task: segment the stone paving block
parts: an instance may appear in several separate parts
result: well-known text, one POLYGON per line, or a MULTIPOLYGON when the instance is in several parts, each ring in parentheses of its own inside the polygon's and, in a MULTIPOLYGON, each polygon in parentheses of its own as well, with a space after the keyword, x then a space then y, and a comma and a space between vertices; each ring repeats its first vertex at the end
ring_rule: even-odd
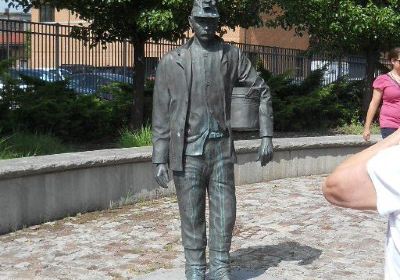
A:
MULTIPOLYGON (((309 176, 245 185, 237 187, 238 210, 231 252, 234 280, 257 279, 262 280, 383 280, 385 220, 372 211, 357 211, 333 207, 326 202, 321 193, 322 176, 309 176)), ((148 280, 177 280, 184 279, 184 267, 183 250, 180 243, 180 225, 177 201, 174 195, 151 201, 142 202, 110 210, 88 213, 28 228, 0 236, 0 279, 25 279, 52 280, 56 279, 109 280, 125 279, 148 280)))

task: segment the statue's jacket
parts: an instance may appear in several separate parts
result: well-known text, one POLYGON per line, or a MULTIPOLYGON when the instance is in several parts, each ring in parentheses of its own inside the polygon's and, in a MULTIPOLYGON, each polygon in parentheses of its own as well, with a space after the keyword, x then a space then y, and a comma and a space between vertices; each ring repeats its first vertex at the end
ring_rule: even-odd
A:
MULTIPOLYGON (((153 154, 152 159, 153 163, 169 163, 169 168, 175 171, 182 171, 185 141, 185 126, 187 122, 192 75, 192 60, 189 48, 193 42, 193 38, 184 45, 166 54, 161 60, 157 68, 153 99, 153 114, 152 121, 153 143, 153 154)), ((231 99, 233 87, 239 83, 243 86, 251 87, 258 92, 260 99, 259 113, 260 137, 273 136, 273 118, 271 97, 269 89, 264 80, 260 78, 248 59, 237 47, 224 43, 222 39, 218 38, 220 64, 220 71, 214 71, 221 75, 216 75, 205 82, 210 90, 207 93, 207 103, 209 107, 209 111, 223 130, 229 131, 232 147, 232 159, 236 159, 233 147, 233 142, 230 123, 231 110, 231 99)))

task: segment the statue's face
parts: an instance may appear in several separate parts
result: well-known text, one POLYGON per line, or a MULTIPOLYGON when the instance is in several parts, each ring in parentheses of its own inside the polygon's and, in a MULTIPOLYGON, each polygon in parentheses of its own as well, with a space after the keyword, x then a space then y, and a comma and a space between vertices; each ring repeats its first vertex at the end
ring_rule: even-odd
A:
POLYGON ((218 28, 219 19, 218 18, 206 17, 201 17, 191 16, 190 18, 189 16, 189 21, 195 35, 200 41, 206 42, 210 41, 215 38, 215 35, 218 28))

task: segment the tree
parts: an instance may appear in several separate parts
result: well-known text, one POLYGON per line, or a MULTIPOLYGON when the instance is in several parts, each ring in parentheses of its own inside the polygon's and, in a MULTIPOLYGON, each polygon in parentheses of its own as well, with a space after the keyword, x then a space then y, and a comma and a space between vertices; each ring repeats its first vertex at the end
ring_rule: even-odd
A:
MULTIPOLYGON (((82 19, 88 22, 90 31, 95 38, 94 43, 107 42, 118 40, 128 40, 134 44, 135 85, 133 113, 133 123, 136 128, 142 124, 143 120, 144 87, 145 71, 144 66, 145 55, 144 50, 145 42, 150 39, 157 40, 163 39, 176 40, 185 36, 185 31, 189 30, 188 18, 192 5, 192 0, 5 0, 12 6, 23 7, 26 11, 33 7, 37 8, 43 5, 47 4, 59 9, 67 9, 77 14, 82 19)), ((221 25, 233 28, 237 26, 245 27, 258 26, 262 24, 259 14, 268 10, 269 4, 262 0, 220 0, 218 4, 220 9, 221 25)), ((89 34, 85 29, 75 29, 75 35, 81 38, 87 38, 89 34)))
MULTIPOLYGON (((297 34, 301 36, 307 32, 310 36, 311 49, 327 51, 335 55, 350 54, 363 54, 366 58, 367 64, 366 68, 367 80, 366 86, 370 89, 376 68, 378 67, 381 54, 396 46, 400 46, 400 32, 397 31, 400 24, 400 1, 396 0, 310 0, 306 1, 298 0, 270 0, 281 9, 275 9, 269 13, 275 17, 266 24, 273 26, 280 26, 286 29, 294 29, 297 34)), ((363 102, 363 110, 366 111, 371 98, 372 90, 366 90, 363 102)))

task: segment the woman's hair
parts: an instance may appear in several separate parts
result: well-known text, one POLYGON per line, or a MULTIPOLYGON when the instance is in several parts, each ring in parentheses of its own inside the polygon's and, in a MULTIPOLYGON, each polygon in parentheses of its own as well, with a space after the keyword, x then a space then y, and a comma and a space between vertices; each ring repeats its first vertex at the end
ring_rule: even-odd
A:
POLYGON ((391 49, 388 54, 388 60, 397 59, 399 58, 400 54, 400 47, 396 47, 396 48, 391 49))

